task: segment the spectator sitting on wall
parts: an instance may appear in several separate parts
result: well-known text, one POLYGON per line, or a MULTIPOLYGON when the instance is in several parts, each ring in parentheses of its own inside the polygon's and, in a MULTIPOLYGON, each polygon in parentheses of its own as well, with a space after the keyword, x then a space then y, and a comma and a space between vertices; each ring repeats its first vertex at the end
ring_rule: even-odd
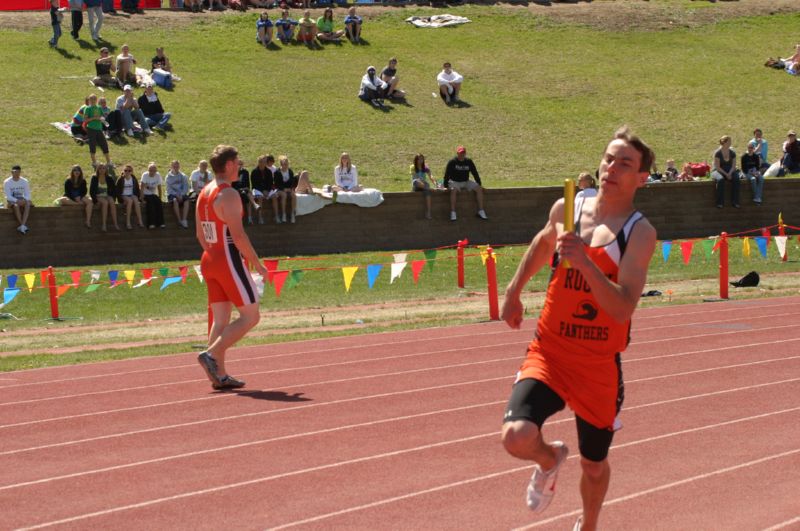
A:
POLYGON ((732 204, 735 208, 739 208, 739 201, 740 173, 737 167, 736 152, 730 149, 731 143, 731 138, 727 135, 723 135, 719 141, 721 147, 714 152, 714 159, 713 170, 711 174, 712 179, 716 182, 716 204, 717 208, 723 208, 724 202, 724 190, 727 181, 731 188, 731 198, 732 204))
POLYGON ((173 211, 180 227, 184 228, 188 228, 188 214, 191 203, 189 196, 190 187, 188 178, 184 173, 180 171, 180 162, 177 160, 173 160, 169 171, 166 177, 166 186, 168 202, 172 205, 173 211))
POLYGON ((129 53, 129 48, 127 44, 123 44, 121 48, 121 52, 116 59, 116 73, 119 85, 123 85, 131 83, 135 85, 136 81, 135 67, 136 61, 133 55, 129 53))
POLYGON ((110 174, 105 164, 98 164, 94 174, 90 179, 89 194, 92 202, 99 205, 101 212, 101 219, 102 223, 101 228, 102 232, 107 232, 107 219, 109 212, 114 226, 118 232, 120 229, 117 218, 116 201, 116 184, 113 175, 110 174))
POLYGON ((768 161, 768 144, 767 140, 763 138, 763 134, 761 129, 757 128, 753 132, 753 137, 749 142, 755 144, 755 152, 759 155, 761 162, 761 170, 764 171, 769 168, 770 165, 768 161))
POLYGON ((431 188, 439 189, 439 185, 433 177, 431 171, 427 165, 423 154, 419 153, 414 158, 411 168, 411 177, 412 191, 417 192, 422 192, 425 199, 426 210, 425 219, 432 219, 431 210, 431 188))
MULTIPOLYGON (((264 223, 262 214, 263 204, 268 195, 273 188, 273 184, 274 162, 274 157, 271 155, 263 155, 258 158, 257 167, 253 168, 250 173, 250 179, 252 200, 258 207, 256 208, 259 225, 264 223)), ((253 219, 251 215, 247 220, 252 223, 253 219)))
POLYGON ((114 59, 110 54, 108 48, 104 47, 100 49, 100 57, 95 60, 96 77, 93 78, 92 82, 95 86, 102 87, 120 87, 119 82, 115 76, 116 70, 114 63, 114 59))
POLYGON ((681 172, 676 179, 677 181, 682 182, 691 182, 697 180, 694 176, 691 167, 691 163, 687 162, 682 166, 681 172))
POLYGON ((663 173, 662 180, 665 182, 672 182, 676 181, 679 171, 675 165, 674 159, 667 159, 666 163, 666 167, 663 173))
POLYGON ((26 234, 29 230, 26 224, 29 216, 30 209, 33 205, 31 198, 31 191, 29 181, 25 178, 21 176, 21 168, 18 164, 11 167, 11 175, 4 182, 3 187, 7 206, 13 213, 17 221, 18 225, 16 230, 21 234, 26 234))
POLYGON ((208 162, 205 160, 201 160, 198 165, 198 168, 193 171, 190 176, 190 184, 191 188, 190 193, 190 197, 194 200, 196 200, 197 196, 204 186, 214 179, 214 174, 208 168, 208 162))
POLYGON ((781 161, 781 176, 787 173, 800 173, 800 142, 797 141, 797 134, 794 130, 790 130, 787 134, 787 139, 783 144, 783 155, 781 161))
POLYGON ((475 191, 478 205, 477 217, 484 220, 488 219, 483 207, 483 189, 481 185, 481 180, 476 167, 474 163, 471 159, 466 157, 466 149, 462 146, 458 146, 456 157, 450 160, 447 164, 444 175, 444 187, 450 190, 450 204, 451 208, 450 221, 457 221, 456 206, 456 202, 457 194, 461 191, 475 191), (474 181, 469 180, 470 174, 474 177, 474 181))
POLYGON ((126 216, 126 229, 132 230, 131 218, 132 212, 135 212, 137 223, 139 227, 144 227, 141 214, 141 207, 139 199, 140 193, 140 189, 138 181, 133 172, 133 167, 130 165, 126 165, 116 184, 118 200, 124 205, 126 216))
POLYGON ((741 170, 744 177, 750 181, 752 190, 753 202, 759 205, 762 203, 762 198, 764 178, 761 172, 761 162, 759 154, 756 151, 756 144, 750 141, 747 146, 747 152, 741 158, 741 170))
POLYGON ((251 188, 251 181, 250 172, 245 168, 245 164, 243 160, 239 158, 238 178, 236 182, 232 183, 232 187, 239 193, 243 209, 243 214, 246 210, 248 218, 248 224, 252 224, 252 216, 253 210, 260 210, 260 204, 255 202, 251 188))
POLYGON ((579 174, 577 182, 578 190, 576 195, 576 199, 582 197, 596 197, 598 192, 595 184, 595 180, 593 176, 585 171, 579 174))
POLYGON ((331 189, 337 192, 360 192, 363 188, 358 182, 358 173, 356 165, 352 164, 349 153, 343 152, 340 156, 339 164, 334 169, 334 178, 335 184, 331 189))
POLYGON ((376 107, 382 107, 386 91, 390 86, 378 77, 374 66, 368 66, 365 75, 362 77, 358 96, 362 101, 369 102, 376 107))
POLYGON ((140 181, 140 201, 144 202, 145 206, 146 218, 149 230, 158 227, 165 228, 162 199, 163 195, 163 178, 157 170, 157 166, 154 162, 150 162, 148 166, 148 170, 142 174, 140 181))
POLYGON ((289 221, 295 224, 296 210, 296 200, 295 189, 298 183, 293 171, 289 166, 289 160, 287 156, 281 155, 278 159, 279 165, 277 170, 274 174, 274 182, 273 187, 276 191, 272 198, 272 202, 276 223, 287 223, 287 203, 289 204, 290 212, 289 221))
POLYGON ((362 18, 356 14, 356 6, 351 6, 348 10, 348 14, 345 18, 344 21, 347 38, 355 44, 361 43, 361 38, 360 38, 363 20, 362 18))
POLYGON ((88 194, 88 187, 80 165, 73 166, 69 175, 64 184, 64 195, 54 201, 61 206, 65 206, 80 207, 84 209, 85 225, 87 228, 91 228, 91 219, 93 203, 88 194))
POLYGON ((153 129, 161 131, 165 129, 171 117, 171 113, 165 111, 159 99, 157 94, 154 90, 152 83, 148 83, 145 87, 144 93, 138 99, 138 103, 146 119, 147 125, 153 129))

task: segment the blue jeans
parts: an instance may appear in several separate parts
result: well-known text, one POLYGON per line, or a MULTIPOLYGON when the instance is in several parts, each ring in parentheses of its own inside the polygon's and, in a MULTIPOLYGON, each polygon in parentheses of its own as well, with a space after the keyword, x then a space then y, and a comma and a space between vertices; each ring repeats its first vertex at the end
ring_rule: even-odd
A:
POLYGON ((53 31, 53 36, 50 41, 51 46, 57 46, 58 41, 62 34, 60 23, 57 23, 52 25, 53 31))
POLYGON ((761 203, 763 194, 764 178, 760 173, 756 175, 749 173, 747 176, 750 181, 752 192, 753 197, 753 201, 757 203, 761 203))
POLYGON ((171 117, 171 113, 165 112, 167 113, 157 113, 146 117, 147 125, 150 127, 154 127, 163 128, 169 121, 171 117))
POLYGON ((789 153, 785 153, 782 160, 782 165, 788 173, 800 173, 800 161, 795 161, 789 153))
POLYGON ((740 171, 735 169, 732 173, 731 180, 725 179, 721 174, 716 171, 712 172, 712 177, 716 182, 716 205, 721 208, 724 203, 724 193, 726 185, 729 185, 731 189, 731 204, 738 207, 739 203, 740 171))
POLYGON ((133 111, 127 109, 123 109, 125 110, 120 110, 124 129, 128 130, 133 128, 133 122, 134 120, 140 124, 145 130, 149 130, 149 125, 146 118, 140 108, 133 111))

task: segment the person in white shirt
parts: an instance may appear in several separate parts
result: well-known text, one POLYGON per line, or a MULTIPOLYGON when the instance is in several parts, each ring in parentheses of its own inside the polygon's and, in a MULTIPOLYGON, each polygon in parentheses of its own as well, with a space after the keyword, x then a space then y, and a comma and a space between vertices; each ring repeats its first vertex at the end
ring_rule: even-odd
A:
POLYGON ((598 192, 595 186, 595 180, 588 172, 583 172, 579 174, 577 185, 579 190, 575 199, 583 197, 596 197, 598 192))
POLYGON ((164 184, 162 176, 158 173, 156 164, 153 161, 148 166, 148 171, 143 173, 140 180, 141 199, 145 204, 145 211, 148 228, 153 229, 157 226, 165 228, 162 199, 163 195, 162 189, 164 184))
POLYGON ((437 82, 439 86, 439 92, 441 97, 447 104, 460 102, 459 95, 464 77, 457 72, 453 70, 449 62, 443 63, 443 70, 437 76, 437 82))
POLYGON ((21 176, 21 167, 18 165, 14 165, 11 170, 12 174, 4 182, 4 192, 6 197, 7 207, 12 210, 19 225, 16 230, 21 234, 26 234, 29 230, 26 224, 28 219, 29 213, 32 206, 30 187, 27 179, 21 176))
POLYGON ((340 157, 340 162, 334 169, 334 176, 335 184, 331 189, 337 192, 359 192, 363 189, 358 183, 358 174, 356 166, 352 163, 348 152, 343 152, 340 157))
POLYGON ((358 96, 362 101, 369 102, 376 107, 382 107, 386 91, 389 89, 389 85, 376 74, 376 68, 373 66, 368 66, 366 73, 362 78, 358 96))
POLYGON ((208 162, 205 160, 201 160, 198 165, 198 168, 191 173, 190 178, 190 187, 191 185, 190 197, 194 200, 205 185, 214 180, 214 173, 208 170, 208 162))
POLYGON ((116 59, 116 73, 120 85, 124 85, 128 83, 136 83, 135 65, 136 61, 133 55, 129 53, 129 48, 127 44, 123 44, 121 48, 121 52, 116 59))
POLYGON ((189 179, 185 174, 180 171, 180 163, 177 159, 171 162, 171 168, 166 177, 166 185, 168 202, 172 204, 175 215, 179 225, 184 228, 188 228, 188 213, 190 205, 189 194, 189 179))

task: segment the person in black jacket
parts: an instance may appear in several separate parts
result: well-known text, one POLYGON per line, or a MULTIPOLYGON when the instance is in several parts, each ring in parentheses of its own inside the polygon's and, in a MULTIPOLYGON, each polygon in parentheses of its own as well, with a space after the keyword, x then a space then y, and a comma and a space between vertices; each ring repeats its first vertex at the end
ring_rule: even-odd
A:
POLYGON ((146 119, 148 127, 158 130, 163 130, 171 118, 171 113, 165 112, 157 94, 154 90, 152 83, 148 83, 145 87, 144 94, 138 98, 138 103, 146 119))
POLYGON ((273 173, 274 157, 271 155, 262 155, 258 160, 258 165, 250 173, 250 179, 252 202, 257 205, 258 219, 258 224, 264 224, 262 212, 263 203, 273 189, 274 179, 273 173))
POLYGON ((444 175, 443 182, 443 186, 450 191, 450 199, 451 209, 450 220, 455 222, 457 218, 456 209, 456 199, 459 191, 475 191, 478 207, 477 217, 484 220, 488 219, 483 206, 483 189, 481 185, 481 180, 476 167, 472 159, 466 157, 466 149, 462 146, 458 146, 456 157, 450 160, 447 164, 444 175), (473 177, 475 181, 469 181, 470 173, 473 177))
POLYGON ((117 218, 116 201, 117 192, 114 177, 109 173, 106 165, 101 163, 97 167, 95 173, 91 178, 89 188, 89 194, 93 203, 100 205, 102 220, 102 224, 101 231, 107 232, 107 219, 109 212, 115 229, 119 231, 120 229, 117 218))
POLYGON ((69 175, 64 184, 64 195, 55 201, 62 206, 75 206, 84 208, 85 216, 85 226, 91 229, 91 217, 93 205, 92 201, 88 195, 87 184, 80 166, 73 166, 69 175))

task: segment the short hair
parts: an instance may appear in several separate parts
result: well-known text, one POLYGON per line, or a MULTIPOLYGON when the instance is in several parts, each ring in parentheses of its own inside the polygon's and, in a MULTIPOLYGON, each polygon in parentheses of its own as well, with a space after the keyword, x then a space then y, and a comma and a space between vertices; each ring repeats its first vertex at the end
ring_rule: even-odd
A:
POLYGON ((753 134, 760 133, 762 133, 762 130, 760 128, 756 128, 755 130, 754 128, 753 134))
POLYGON ((210 158, 210 164, 214 173, 223 173, 228 162, 234 160, 238 155, 238 151, 235 147, 227 145, 219 145, 215 147, 210 158))
POLYGON ((275 161, 275 159, 273 155, 272 154, 268 154, 264 156, 267 163, 271 162, 274 163, 275 161))
POLYGON ((628 126, 624 125, 617 130, 614 134, 613 140, 622 140, 634 147, 641 154, 640 172, 649 172, 655 161, 655 153, 647 144, 636 135, 632 133, 628 126))
POLYGON ((21 171, 21 166, 19 165, 13 165, 11 168, 12 171, 21 171))

